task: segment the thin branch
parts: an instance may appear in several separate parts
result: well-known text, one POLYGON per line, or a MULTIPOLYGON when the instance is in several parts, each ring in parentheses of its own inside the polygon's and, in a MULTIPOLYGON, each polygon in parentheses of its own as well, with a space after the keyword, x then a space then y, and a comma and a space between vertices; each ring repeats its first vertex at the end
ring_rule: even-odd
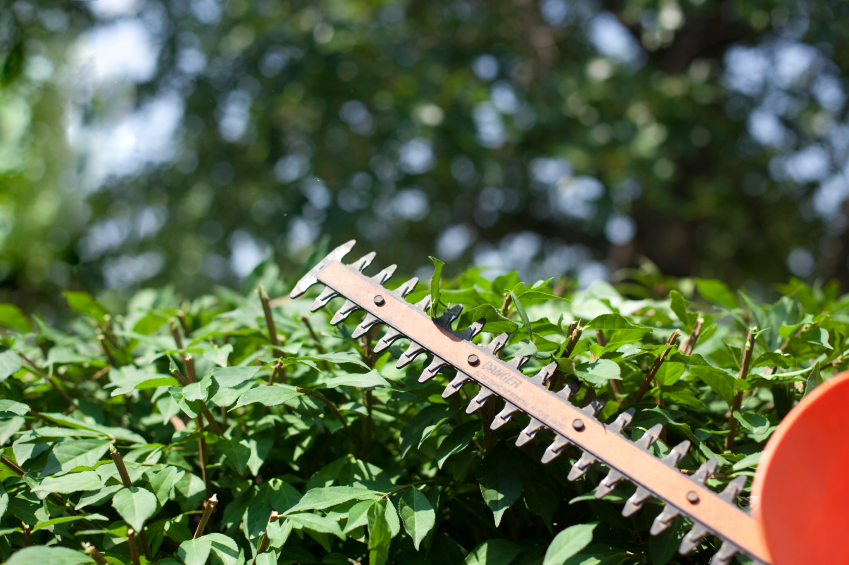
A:
POLYGON ((134 565, 140 565, 140 560, 137 546, 136 542, 135 533, 134 529, 130 528, 126 531, 128 535, 129 549, 132 561, 134 565))
POLYGON ((279 518, 279 514, 275 511, 271 511, 267 524, 266 532, 264 532, 257 549, 257 553, 253 561, 253 565, 256 565, 259 555, 267 550, 269 543, 268 530, 268 526, 274 522, 279 518))
MULTIPOLYGON (((640 401, 649 389, 655 378, 655 376, 668 353, 671 349, 671 347, 667 347, 656 359, 650 368, 639 388, 637 393, 634 398, 633 403, 641 402, 640 401)), ((677 341, 680 334, 679 330, 675 330, 669 338, 666 344, 668 346, 674 346, 677 341)))
POLYGON ((301 316, 300 319, 307 329, 311 337, 316 344, 316 348, 318 349, 320 353, 324 354, 326 351, 321 343, 310 322, 308 316, 301 316))
MULTIPOLYGON (((732 405, 728 423, 729 432, 726 437, 725 446, 725 451, 733 451, 735 444, 735 435, 737 427, 737 421, 733 414, 739 411, 741 407, 743 398, 743 390, 735 394, 732 405)), ((742 380, 746 380, 749 371, 753 353, 756 332, 758 332, 756 327, 749 330, 741 361, 740 369, 738 378, 742 380)))
MULTIPOLYGON (((207 467, 208 463, 208 457, 207 444, 204 435, 201 435, 198 440, 199 452, 199 459, 202 472, 202 476, 206 489, 207 496, 210 496, 211 492, 211 483, 207 467)), ((204 432, 203 417, 199 415, 196 419, 196 424, 199 431, 204 432)))
POLYGON ((102 369, 93 374, 91 378, 93 380, 98 380, 109 372, 113 367, 113 365, 109 364, 111 365, 108 365, 102 369))
POLYGON ((263 309, 270 342, 275 347, 273 351, 275 357, 278 358, 282 356, 282 353, 277 348, 280 344, 277 333, 269 298, 266 293, 262 284, 260 284, 257 290, 257 294, 259 295, 263 309))
POLYGON ((121 455, 115 447, 114 445, 110 445, 109 452, 110 450, 110 455, 114 462, 121 478, 123 485, 127 488, 132 487, 132 481, 129 475, 125 464, 121 455))
POLYGON ((83 552, 87 555, 94 560, 97 565, 106 565, 108 563, 104 557, 98 550, 98 549, 91 544, 86 542, 82 543, 83 552))
MULTIPOLYGON (((371 444, 373 436, 372 393, 370 390, 363 390, 363 403, 367 411, 366 417, 362 421, 362 443, 360 453, 362 459, 368 463, 371 444)), ((375 356, 371 344, 372 328, 362 336, 361 341, 363 348, 363 360, 369 369, 373 369, 375 364, 375 356)))
POLYGON ((701 332, 704 321, 702 317, 699 317, 696 322, 693 331, 688 338, 686 342, 684 342, 680 348, 680 350, 683 354, 688 356, 692 354, 693 350, 696 345, 701 332))
POLYGON ((359 452, 359 445, 352 431, 345 420, 343 416, 334 403, 318 392, 298 387, 296 387, 296 390, 301 393, 314 398, 326 404, 333 412, 336 417, 340 422, 347 433, 351 441, 359 452))
POLYGON ((218 502, 217 494, 213 494, 203 505, 203 513, 193 537, 194 540, 203 535, 203 532, 218 502))
POLYGON ((500 312, 502 316, 507 317, 509 313, 509 309, 512 302, 512 295, 508 292, 504 294, 504 297, 500 312))
POLYGON ((190 384, 197 382, 197 378, 193 358, 191 355, 186 355, 184 359, 185 359, 186 373, 187 382, 190 384))
POLYGON ((110 365, 114 366, 118 366, 118 364, 110 349, 110 345, 107 338, 102 333, 98 333, 96 337, 110 365))

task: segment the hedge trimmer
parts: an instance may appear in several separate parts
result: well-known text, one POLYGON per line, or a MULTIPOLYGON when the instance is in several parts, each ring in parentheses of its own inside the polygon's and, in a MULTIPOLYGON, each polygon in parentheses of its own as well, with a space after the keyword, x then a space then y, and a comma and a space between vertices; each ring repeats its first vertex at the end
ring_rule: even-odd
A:
POLYGON ((546 464, 574 446, 583 451, 567 476, 572 481, 584 475, 592 465, 603 464, 610 470, 595 490, 595 498, 603 498, 625 480, 636 485, 636 491, 627 501, 621 514, 631 516, 653 497, 665 505, 650 529, 653 536, 665 531, 679 515, 687 517, 694 525, 679 544, 682 555, 691 552, 706 535, 715 535, 723 542, 710 564, 728 565, 738 552, 747 555, 757 564, 794 565, 813 563, 849 564, 849 510, 849 437, 844 408, 849 400, 849 372, 833 378, 810 394, 786 417, 767 445, 752 485, 752 514, 739 509, 735 501, 746 485, 746 475, 737 476, 718 494, 705 485, 718 467, 717 459, 709 459, 689 476, 676 468, 691 446, 688 440, 677 445, 661 460, 648 450, 659 437, 663 426, 657 424, 633 442, 622 433, 635 415, 633 407, 621 413, 608 425, 596 419, 606 400, 588 393, 581 408, 570 402, 582 385, 576 379, 557 392, 546 387, 558 366, 551 362, 530 379, 520 372, 528 357, 516 357, 505 363, 496 355, 507 343, 509 335, 500 334, 483 347, 471 341, 482 330, 486 320, 479 320, 460 332, 450 328, 463 308, 457 305, 435 320, 428 316, 429 296, 414 305, 404 300, 417 284, 415 277, 391 292, 382 286, 394 271, 394 265, 369 278, 361 273, 373 261, 373 253, 348 266, 340 262, 355 244, 351 241, 334 250, 299 281, 290 294, 294 299, 318 282, 327 286, 312 306, 314 311, 341 295, 346 301, 330 322, 337 325, 359 309, 367 313, 352 335, 357 338, 381 323, 389 328, 373 349, 378 353, 403 337, 411 342, 396 364, 403 368, 425 352, 434 356, 418 380, 423 383, 445 369, 455 368, 457 374, 442 394, 447 398, 472 382, 481 387, 466 409, 469 414, 500 397, 505 407, 493 418, 490 428, 497 429, 521 412, 531 420, 517 438, 516 445, 523 446, 549 429, 555 438, 545 451, 542 460, 546 464))

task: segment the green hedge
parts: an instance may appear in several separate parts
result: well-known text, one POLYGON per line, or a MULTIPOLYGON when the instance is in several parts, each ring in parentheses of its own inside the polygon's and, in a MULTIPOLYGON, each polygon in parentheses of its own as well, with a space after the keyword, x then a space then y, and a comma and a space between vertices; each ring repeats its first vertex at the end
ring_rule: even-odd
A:
MULTIPOLYGON (((462 409, 475 392, 474 384, 447 400, 440 395, 451 373, 419 385, 423 357, 402 371, 393 367, 405 339, 380 356, 372 354, 368 343, 350 338, 360 313, 335 328, 328 323, 339 298, 326 311, 308 312, 317 291, 290 301, 275 269, 263 266, 252 276, 244 294, 225 289, 181 304, 169 290, 142 289, 119 314, 84 293, 66 292, 67 303, 77 314, 64 324, 52 325, 11 305, 0 305, 0 321, 5 327, 0 356, 0 481, 0 557, 11 563, 67 564, 96 562, 133 563, 132 547, 138 547, 138 562, 201 564, 274 563, 532 564, 707 563, 719 544, 711 535, 687 558, 675 553, 688 524, 681 518, 661 536, 651 538, 647 529, 662 507, 654 501, 630 519, 621 517, 622 503, 634 490, 626 483, 598 502, 591 494, 606 470, 598 465, 574 483, 565 479, 579 453, 572 450, 545 466, 539 460, 552 437, 543 433, 523 449, 513 443, 527 420, 522 416, 495 432, 488 431, 497 403, 470 416, 462 409), (273 314, 273 337, 262 304, 273 314)), ((638 410, 627 435, 637 439, 651 424, 665 424, 665 436, 652 447, 658 457, 684 439, 693 445, 679 467, 692 470, 712 456, 721 464, 709 486, 717 490, 737 475, 752 475, 769 434, 798 399, 845 366, 847 303, 832 286, 814 290, 794 280, 775 304, 762 304, 713 280, 672 280, 639 275, 618 290, 605 282, 580 291, 567 280, 522 284, 515 272, 488 281, 473 270, 407 297, 412 302, 430 293, 439 300, 435 314, 458 302, 466 307, 457 327, 486 316, 488 324, 475 340, 486 344, 498 331, 512 333, 503 358, 530 354, 526 375, 559 357, 555 388, 576 377, 587 384, 573 401, 579 405, 589 387, 612 396, 599 417, 608 422, 627 406, 638 410)))

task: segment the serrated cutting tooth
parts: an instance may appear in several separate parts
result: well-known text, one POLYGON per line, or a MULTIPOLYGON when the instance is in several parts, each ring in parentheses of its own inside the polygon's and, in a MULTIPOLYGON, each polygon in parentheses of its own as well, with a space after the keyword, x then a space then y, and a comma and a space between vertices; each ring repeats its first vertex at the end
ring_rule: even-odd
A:
POLYGON ((515 443, 516 447, 521 447, 531 441, 539 431, 545 427, 543 423, 532 417, 530 422, 520 434, 515 443))
POLYGON ((496 393, 482 386, 479 392, 472 400, 466 410, 466 414, 471 414, 483 407, 490 398, 497 396, 496 393))
POLYGON ((459 391, 466 383, 472 382, 472 378, 462 373, 458 373, 458 374, 446 387, 442 394, 442 398, 448 398, 459 391))
POLYGON ((589 415, 597 417, 608 401, 608 393, 603 393, 602 395, 592 399, 588 405, 584 406, 581 410, 589 415))
POLYGON ((331 325, 337 325, 343 321, 351 314, 360 308, 359 306, 350 300, 346 300, 342 307, 333 317, 330 322, 331 325))
POLYGON ((529 361, 530 357, 528 356, 520 356, 522 357, 517 356, 510 360, 507 364, 509 366, 519 370, 529 361))
POLYGON ((464 340, 471 340, 481 332, 486 323, 485 317, 472 323, 469 327, 462 331, 458 333, 459 337, 464 340))
POLYGON ((622 430, 629 425, 633 418, 635 414, 635 408, 630 408, 624 412, 619 414, 615 420, 608 427, 608 429, 617 433, 622 433, 622 430))
POLYGON ((327 286, 322 292, 319 296, 313 303, 310 307, 310 311, 314 312, 321 308, 325 306, 334 298, 339 294, 333 289, 327 286))
POLYGON ((488 344, 483 347, 486 351, 487 350, 494 355, 501 349, 504 347, 509 339, 509 334, 503 333, 496 337, 488 344))
POLYGON ((418 380, 419 383, 423 383, 428 381, 434 377, 442 369, 450 365, 450 364, 438 356, 434 356, 431 362, 423 371, 418 380))
POLYGON ((684 536, 679 547, 679 554, 686 555, 696 547, 697 547, 703 538, 711 532, 707 528, 700 524, 695 524, 693 528, 684 536))
POLYGON ((364 335, 375 325, 382 321, 371 313, 367 313, 365 317, 361 323, 357 326, 352 334, 352 338, 357 339, 364 335))
POLYGON ((711 458, 703 463, 696 472, 692 475, 691 479, 699 484, 704 485, 707 479, 713 475, 718 467, 718 460, 715 458, 711 458))
POLYGON ((667 456, 662 459, 662 462, 668 466, 674 468, 678 465, 681 460, 687 453, 691 445, 689 440, 685 440, 674 447, 667 456))
POLYGON ((426 352, 426 348, 415 342, 411 341, 410 345, 406 351, 400 356, 396 364, 396 368, 400 369, 408 365, 414 361, 416 357, 425 352, 426 352))
POLYGON ((418 277, 414 277, 407 281, 390 293, 402 298, 407 296, 414 289, 418 282, 418 277))
POLYGON ((615 469, 611 469, 610 471, 600 483, 596 489, 594 497, 599 500, 614 490, 618 484, 620 482, 626 478, 625 475, 615 469))
POLYGON ((646 501, 652 497, 652 493, 643 487, 638 485, 636 492, 627 500, 622 512, 623 517, 629 517, 641 509, 646 501))
MULTIPOLYGON (((729 565, 734 556, 740 551, 740 548, 724 540, 719 550, 713 557, 709 565, 729 565)), ((762 562, 756 560, 753 562, 757 565, 763 565, 762 562)))
POLYGON ((430 305, 431 297, 428 295, 418 302, 412 305, 412 308, 421 312, 425 312, 430 305))
POLYGON ((657 440, 663 428, 662 424, 657 424, 645 432, 644 434, 636 443, 637 446, 644 450, 648 450, 650 446, 654 444, 657 440))
POLYGON ((386 333, 375 345, 373 350, 375 353, 379 353, 388 348, 399 338, 404 337, 403 333, 391 327, 389 327, 386 333))
POLYGON ((582 384, 580 380, 576 379, 567 383, 564 388, 556 393, 556 395, 568 401, 572 398, 571 397, 578 393, 582 384))
POLYGON ((506 401, 504 409, 495 416, 490 426, 491 430, 496 430, 509 422, 516 413, 520 412, 520 409, 516 406, 506 401))
POLYGON ((583 399, 582 398, 581 407, 583 408, 589 405, 589 403, 593 401, 596 397, 596 393, 594 388, 590 387, 586 392, 583 399))
POLYGON ((361 272, 366 268, 371 265, 376 255, 376 252, 370 252, 353 263, 348 266, 353 268, 360 272, 361 272))
POLYGON ((458 304, 452 307, 443 314, 434 320, 434 322, 442 326, 450 329, 450 325, 459 317, 463 309, 463 305, 458 304))
POLYGON ((542 457, 542 463, 546 464, 553 460, 563 452, 564 448, 571 444, 569 440, 563 436, 557 435, 555 441, 547 448, 542 457))
POLYGON ((301 295, 313 285, 317 283, 317 274, 334 260, 340 260, 352 249, 355 244, 355 240, 351 240, 346 243, 338 247, 332 251, 306 274, 298 282, 290 293, 290 298, 296 298, 301 295))
POLYGON ((566 479, 570 481, 575 481, 586 473, 592 465, 600 462, 595 457, 588 452, 583 452, 581 457, 579 459, 572 467, 566 479))
POLYGON ((674 519, 681 514, 671 506, 667 505, 659 515, 655 519, 651 527, 650 533, 653 537, 661 533, 669 527, 674 519))
POLYGON ((718 496, 723 500, 732 504, 735 504, 736 499, 739 494, 745 487, 747 480, 746 476, 742 475, 737 477, 728 483, 725 488, 718 496))
POLYGON ((531 380, 536 384, 540 386, 544 386, 553 375, 557 368, 556 362, 552 362, 541 369, 537 374, 533 376, 531 380))

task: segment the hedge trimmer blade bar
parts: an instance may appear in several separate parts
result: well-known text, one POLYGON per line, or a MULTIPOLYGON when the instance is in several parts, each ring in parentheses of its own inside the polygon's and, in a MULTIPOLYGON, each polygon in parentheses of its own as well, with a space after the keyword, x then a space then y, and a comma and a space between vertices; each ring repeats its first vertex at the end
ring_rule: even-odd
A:
MULTIPOLYGON (((520 446, 532 441, 547 429, 554 433, 554 440, 544 452, 542 463, 551 462, 573 445, 583 452, 568 475, 570 481, 584 475, 592 465, 603 464, 610 470, 595 491, 596 498, 603 498, 626 480, 638 487, 625 505, 622 515, 631 516, 653 497, 665 504, 652 526, 651 534, 656 535, 667 529, 678 515, 687 517, 694 525, 681 541, 679 551, 685 555, 696 547, 706 535, 716 535, 723 544, 711 560, 711 565, 728 565, 737 553, 747 554, 757 564, 768 565, 773 561, 759 522, 734 504, 746 483, 745 475, 732 480, 720 494, 710 490, 705 483, 717 468, 716 459, 710 459, 689 477, 678 470, 677 465, 690 447, 688 440, 674 447, 664 459, 658 459, 649 450, 660 434, 662 425, 653 426, 634 442, 621 433, 630 424, 634 410, 622 411, 610 425, 596 419, 606 401, 606 394, 596 398, 592 388, 585 394, 582 408, 569 401, 580 389, 582 383, 576 379, 557 392, 547 389, 546 384, 557 368, 555 363, 545 366, 531 379, 519 371, 529 358, 519 356, 506 363, 495 355, 507 343, 509 336, 502 333, 485 346, 478 346, 470 340, 484 328, 485 320, 480 320, 462 331, 454 331, 450 325, 459 317, 462 307, 456 306, 435 320, 427 316, 428 298, 414 305, 404 299, 418 282, 414 279, 393 292, 382 287, 386 277, 380 275, 370 278, 361 273, 362 264, 343 265, 338 259, 354 244, 350 242, 333 252, 296 285, 293 296, 300 294, 317 281, 327 287, 315 306, 327 305, 327 296, 342 296, 347 300, 330 323, 339 323, 357 310, 366 311, 365 318, 356 331, 357 336, 380 324, 388 326, 385 335, 376 343, 375 352, 383 351, 398 339, 407 338, 411 344, 398 360, 398 368, 409 364, 425 352, 433 357, 418 380, 425 382, 444 369, 454 368, 457 376, 447 385, 442 397, 453 395, 468 383, 476 383, 481 388, 466 410, 469 414, 500 397, 505 405, 489 426, 496 430, 520 412, 528 416, 530 422, 519 434, 516 444, 520 446)), ((795 565, 800 562, 777 559, 774 565, 795 565)))

